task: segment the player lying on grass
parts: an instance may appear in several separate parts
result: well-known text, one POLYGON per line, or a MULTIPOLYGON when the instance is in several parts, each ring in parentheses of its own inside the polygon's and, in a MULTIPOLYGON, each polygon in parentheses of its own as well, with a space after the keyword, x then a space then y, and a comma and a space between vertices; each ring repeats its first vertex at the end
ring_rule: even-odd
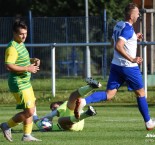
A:
POLYGON ((42 131, 61 131, 66 130, 75 131, 79 131, 83 130, 84 126, 84 119, 88 117, 96 115, 96 111, 95 110, 92 106, 88 106, 88 110, 84 112, 83 109, 83 108, 86 104, 85 103, 81 97, 85 95, 94 89, 97 88, 101 87, 101 84, 97 81, 91 78, 87 78, 86 81, 88 85, 81 87, 77 90, 71 93, 69 99, 63 103, 61 105, 61 102, 53 103, 51 105, 52 112, 49 114, 48 114, 40 119, 38 118, 37 114, 34 114, 33 119, 34 117, 34 122, 38 128, 42 131), (58 121, 55 125, 52 121, 51 126, 50 123, 45 119, 49 119, 51 122, 55 116, 59 117, 58 120, 58 121))

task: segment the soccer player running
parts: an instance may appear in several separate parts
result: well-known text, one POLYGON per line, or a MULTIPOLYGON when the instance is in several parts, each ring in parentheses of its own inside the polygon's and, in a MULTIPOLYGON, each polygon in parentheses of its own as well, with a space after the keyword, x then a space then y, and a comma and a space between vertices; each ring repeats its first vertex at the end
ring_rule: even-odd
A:
POLYGON ((8 45, 5 54, 5 61, 6 67, 9 71, 8 85, 11 92, 15 98, 17 102, 17 109, 22 109, 24 110, 16 114, 9 120, 8 121, 1 124, 0 127, 2 129, 4 136, 7 140, 11 142, 13 141, 11 133, 11 128, 18 125, 18 124, 23 123, 23 133, 22 141, 41 141, 31 135, 33 124, 32 117, 35 110, 35 102, 36 98, 35 98, 32 86, 30 82, 31 73, 35 73, 39 70, 40 60, 36 58, 34 58, 30 59, 29 54, 24 44, 25 41, 27 36, 27 26, 24 21, 20 19, 16 19, 13 25, 13 39, 8 45))
POLYGON ((113 32, 113 36, 112 36, 114 43, 114 53, 111 65, 110 73, 107 85, 107 88, 105 92, 104 91, 96 92, 92 94, 86 98, 86 102, 87 104, 105 100, 109 100, 113 98, 121 85, 125 82, 127 83, 128 87, 134 91, 136 95, 139 110, 144 120, 145 124, 147 130, 152 130, 155 126, 155 121, 154 121, 150 118, 147 100, 146 100, 142 76, 138 64, 139 66, 142 62, 144 60, 140 57, 136 56, 137 50, 137 38, 139 41, 143 37, 141 33, 139 33, 135 34, 134 30, 133 25, 137 20, 139 16, 139 10, 136 4, 132 3, 129 3, 125 8, 125 21, 119 21, 115 26, 113 32))
POLYGON ((84 96, 95 88, 97 88, 101 87, 101 84, 97 81, 91 78, 87 78, 86 81, 88 85, 81 87, 77 90, 71 93, 69 99, 63 103, 62 102, 52 103, 50 107, 52 111, 52 112, 43 117, 42 116, 40 120, 35 112, 33 119, 34 117, 34 122, 38 128, 42 131, 62 131, 66 130, 75 131, 79 131, 83 130, 84 126, 84 119, 89 117, 92 116, 96 115, 96 111, 95 110, 92 106, 88 106, 88 110, 84 112, 83 109, 86 104, 85 103, 84 99, 80 97, 84 96), (48 118, 51 122, 55 116, 59 117, 57 123, 52 122, 52 123, 51 127, 50 124, 48 129, 46 125, 45 124, 45 129, 42 125, 42 120, 44 120, 44 118, 48 118))

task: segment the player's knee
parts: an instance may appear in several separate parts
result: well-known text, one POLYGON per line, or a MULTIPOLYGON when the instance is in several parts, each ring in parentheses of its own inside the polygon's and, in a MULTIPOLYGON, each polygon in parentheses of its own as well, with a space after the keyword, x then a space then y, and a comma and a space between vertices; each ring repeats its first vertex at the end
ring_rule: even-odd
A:
POLYGON ((142 89, 136 90, 135 93, 137 96, 138 97, 144 97, 145 96, 145 92, 143 88, 142 89))
POLYGON ((72 103, 74 103, 79 97, 79 95, 78 91, 73 91, 75 92, 72 92, 69 98, 69 102, 72 103))
POLYGON ((78 92, 79 91, 75 91, 70 94, 70 98, 74 99, 79 97, 80 96, 78 92))
POLYGON ((34 110, 32 109, 27 109, 25 110, 24 111, 25 117, 28 118, 32 116, 33 116, 34 112, 34 110))

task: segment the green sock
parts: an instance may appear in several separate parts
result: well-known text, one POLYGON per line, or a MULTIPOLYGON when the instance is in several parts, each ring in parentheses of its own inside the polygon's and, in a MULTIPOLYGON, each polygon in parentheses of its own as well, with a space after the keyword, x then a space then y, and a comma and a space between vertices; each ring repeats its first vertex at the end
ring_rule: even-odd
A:
POLYGON ((80 87, 78 90, 79 94, 82 96, 84 96, 88 93, 94 89, 90 86, 88 85, 86 86, 80 87))
POLYGON ((70 118, 71 122, 76 123, 88 117, 91 117, 85 113, 87 112, 84 112, 80 114, 80 118, 78 119, 74 116, 70 116, 70 118))

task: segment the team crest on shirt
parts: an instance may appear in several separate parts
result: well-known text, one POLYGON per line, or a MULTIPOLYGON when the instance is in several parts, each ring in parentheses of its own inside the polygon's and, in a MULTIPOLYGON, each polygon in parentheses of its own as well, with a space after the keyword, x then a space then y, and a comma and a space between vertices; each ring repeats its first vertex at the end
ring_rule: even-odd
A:
POLYGON ((29 101, 25 104, 28 106, 32 105, 31 104, 31 101, 29 101))

